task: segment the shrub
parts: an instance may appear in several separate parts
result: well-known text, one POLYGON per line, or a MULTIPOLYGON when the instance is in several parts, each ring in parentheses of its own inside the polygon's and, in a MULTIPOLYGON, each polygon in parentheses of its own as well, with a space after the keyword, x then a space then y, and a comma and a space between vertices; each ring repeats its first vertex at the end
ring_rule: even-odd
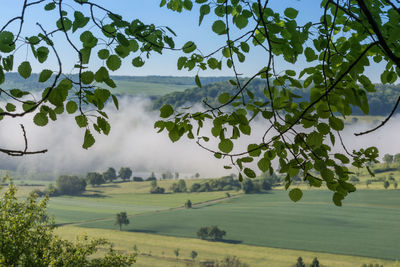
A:
POLYGON ((76 176, 60 175, 57 179, 56 183, 57 187, 57 189, 60 195, 78 195, 84 192, 86 188, 86 183, 84 179, 79 178, 76 176))
POLYGON ((159 186, 156 187, 151 189, 150 192, 152 194, 163 194, 165 191, 165 189, 161 187, 157 187, 159 186))
POLYGON ((216 226, 212 226, 208 227, 201 227, 196 233, 198 237, 204 240, 205 239, 209 239, 215 241, 222 240, 225 235, 226 235, 226 231, 220 229, 216 226))
POLYGON ((141 177, 133 177, 133 181, 138 182, 142 182, 145 180, 141 177))
POLYGON ((188 199, 185 203, 185 208, 192 208, 192 202, 189 200, 188 199))

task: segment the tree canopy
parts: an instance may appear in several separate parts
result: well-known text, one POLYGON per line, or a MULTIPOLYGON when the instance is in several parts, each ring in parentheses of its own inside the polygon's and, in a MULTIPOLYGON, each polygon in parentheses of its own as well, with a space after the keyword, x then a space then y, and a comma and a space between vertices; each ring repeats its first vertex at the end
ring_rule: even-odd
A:
MULTIPOLYGON (((22 89, 0 89, 4 101, 0 103, 0 119, 20 117, 33 112, 33 122, 39 126, 45 126, 63 113, 71 114, 84 134, 83 148, 87 149, 95 143, 94 132, 108 135, 111 127, 104 109, 106 102, 111 100, 118 109, 118 100, 105 86, 116 87, 110 73, 120 68, 122 62, 130 57, 133 68, 140 68, 152 53, 162 53, 165 49, 181 51, 187 55, 177 58, 177 68, 198 71, 194 81, 201 88, 201 70, 230 68, 234 77, 230 82, 233 87, 230 91, 219 94, 217 103, 204 102, 206 109, 202 111, 176 110, 168 103, 160 108, 161 120, 154 124, 159 131, 166 131, 174 143, 184 136, 195 141, 218 159, 228 157, 232 163, 225 168, 235 168, 241 181, 245 177, 254 178, 258 169, 263 172, 273 172, 274 162, 279 163, 279 171, 286 176, 285 187, 289 188, 294 177, 301 174, 303 180, 313 187, 327 186, 333 193, 333 202, 338 206, 348 193, 355 191, 355 187, 349 182, 349 165, 360 167, 378 158, 378 150, 374 146, 350 151, 340 136, 344 126, 343 119, 352 114, 355 107, 368 115, 370 108, 367 94, 373 97, 377 88, 365 74, 366 67, 376 64, 382 65, 380 76, 382 84, 394 84, 400 74, 400 9, 398 1, 384 0, 321 0, 320 5, 323 15, 318 20, 299 23, 299 11, 289 5, 282 12, 272 9, 268 0, 195 0, 161 0, 160 6, 176 12, 192 11, 194 4, 199 6, 199 25, 206 19, 212 20, 211 32, 226 38, 225 44, 206 54, 192 41, 188 41, 180 48, 175 47, 175 32, 168 27, 146 24, 135 18, 125 18, 90 0, 40 0, 35 2, 24 1, 20 15, 10 19, 0 29, 0 84, 6 80, 5 72, 16 70, 24 80, 31 76, 33 62, 43 66, 38 79, 44 85, 39 98, 22 89), (54 26, 37 24, 37 32, 22 37, 25 15, 34 6, 43 6, 43 16, 57 16, 54 26), (266 58, 266 65, 249 78, 242 79, 238 67, 253 53, 266 58), (63 59, 58 47, 59 42, 66 43, 76 56, 75 76, 64 75, 63 59), (244 150, 236 146, 236 140, 253 133, 255 120, 264 120, 265 131, 257 142, 251 143, 244 150), (263 81, 263 96, 257 99, 249 83, 258 78, 263 81), (309 88, 309 97, 296 101, 300 96, 292 88, 309 88), (48 69, 46 63, 51 57, 58 63, 58 69, 48 69), (282 71, 276 66, 277 59, 283 59, 289 67, 282 71), (306 66, 298 73, 293 69, 304 60, 306 66), (218 147, 208 146, 210 137, 218 140, 218 147), (92 65, 94 58, 103 62, 99 68, 92 65), (16 56, 22 50, 30 52, 22 58, 16 56), (341 154, 332 151, 344 150, 341 154), (211 123, 211 129, 204 127, 211 123), (9 26, 16 24, 16 29, 9 26)), ((25 145, 22 149, 0 148, 1 152, 14 156, 43 153, 47 150, 30 151, 25 130, 21 125, 25 145)), ((374 129, 356 134, 357 136, 367 134, 385 125, 394 113, 400 100, 397 95, 393 108, 385 120, 374 129)), ((301 189, 295 188, 288 193, 291 199, 298 202, 302 195, 301 189)))

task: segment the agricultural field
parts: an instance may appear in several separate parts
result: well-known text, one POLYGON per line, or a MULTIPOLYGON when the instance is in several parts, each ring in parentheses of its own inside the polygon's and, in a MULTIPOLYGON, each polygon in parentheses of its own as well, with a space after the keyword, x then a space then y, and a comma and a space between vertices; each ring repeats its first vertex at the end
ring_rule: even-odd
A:
POLYGON ((294 266, 298 257, 301 256, 306 264, 310 264, 316 256, 322 266, 337 267, 361 267, 362 264, 381 264, 387 267, 400 267, 400 263, 392 261, 386 260, 362 257, 332 254, 317 252, 273 248, 267 247, 204 241, 199 239, 174 237, 135 232, 112 230, 89 228, 84 228, 73 226, 64 226, 56 229, 56 233, 64 238, 71 240, 75 240, 77 236, 86 235, 91 238, 98 237, 103 237, 109 240, 113 243, 116 250, 127 253, 135 253, 134 248, 136 245, 138 256, 135 266, 140 267, 186 267, 188 263, 193 263, 190 256, 191 251, 195 251, 199 254, 194 263, 210 260, 220 260, 229 255, 234 255, 249 266, 258 266, 262 267, 266 266, 283 267, 294 266), (179 248, 179 256, 175 257, 174 250, 179 248))
MULTIPOLYGON (((130 215, 152 211, 169 210, 167 209, 182 207, 189 198, 193 204, 224 198, 226 193, 221 192, 186 193, 174 194, 169 193, 161 194, 150 194, 150 182, 127 182, 125 183, 108 184, 97 187, 88 187, 88 191, 82 196, 68 196, 52 197, 49 204, 49 214, 55 217, 55 223, 61 224, 79 223, 89 221, 113 218, 117 212, 125 211, 130 215)), ((168 189, 174 180, 170 181, 159 181, 158 185, 168 189)), ((187 180, 188 187, 197 180, 187 180)), ((232 190, 231 195, 239 194, 232 190)), ((29 189, 22 187, 23 192, 29 189)))
MULTIPOLYGON (((345 200, 343 208, 334 206, 331 201, 331 194, 324 190, 305 190, 303 199, 297 204, 290 201, 285 191, 276 190, 268 194, 245 195, 206 206, 189 209, 178 209, 159 212, 154 212, 131 216, 131 224, 124 226, 123 230, 131 232, 141 232, 172 236, 194 238, 198 229, 203 226, 216 225, 227 232, 226 242, 236 244, 243 244, 344 254, 395 260, 400 258, 400 244, 398 240, 400 230, 398 223, 400 219, 400 190, 361 190, 354 193, 345 200)), ((84 223, 79 226, 95 228, 116 229, 114 219, 84 223)))

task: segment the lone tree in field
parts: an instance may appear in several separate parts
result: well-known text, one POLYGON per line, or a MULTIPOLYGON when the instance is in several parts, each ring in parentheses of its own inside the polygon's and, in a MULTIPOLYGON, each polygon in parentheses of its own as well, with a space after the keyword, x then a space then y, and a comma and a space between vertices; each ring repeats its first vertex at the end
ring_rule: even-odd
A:
POLYGON ((86 176, 86 182, 87 180, 89 184, 93 186, 98 186, 104 183, 105 183, 105 181, 100 173, 94 172, 88 172, 86 176))
POLYGON ((129 180, 131 178, 132 174, 132 170, 128 167, 121 167, 121 169, 119 171, 119 176, 122 180, 126 181, 124 180, 129 180))
POLYGON ((180 249, 178 248, 177 247, 174 251, 174 253, 177 259, 179 257, 180 249))
POLYGON ((388 182, 387 180, 383 182, 383 185, 386 190, 390 185, 389 180, 388 182))
POLYGON ((199 254, 195 251, 191 251, 191 254, 190 255, 193 261, 195 260, 195 259, 198 255, 199 254))
POLYGON ((189 200, 186 201, 184 206, 186 206, 184 207, 188 209, 192 208, 192 202, 189 200))
MULTIPOLYGON (((41 1, 19 1, 21 8, 16 17, 5 17, 0 34, 0 84, 10 80, 5 73, 16 71, 22 79, 27 79, 37 72, 40 87, 36 95, 25 89, 1 87, 0 120, 23 117, 30 113, 36 126, 44 127, 64 113, 74 116, 77 127, 82 128, 82 148, 87 149, 94 146, 96 134, 109 134, 111 129, 105 107, 109 101, 119 108, 118 99, 109 88, 117 87, 110 74, 129 60, 133 68, 141 68, 153 53, 163 54, 167 50, 177 51, 177 69, 202 74, 203 70, 219 70, 224 67, 232 70, 231 91, 220 93, 215 104, 204 101, 205 111, 175 109, 168 103, 160 108, 160 119, 154 125, 160 133, 165 130, 173 143, 184 137, 192 139, 202 148, 211 153, 218 159, 230 158, 229 168, 235 167, 241 180, 246 177, 255 178, 259 172, 273 171, 273 162, 279 162, 284 185, 289 189, 300 174, 303 181, 312 187, 320 187, 328 183, 334 204, 340 206, 344 198, 356 189, 349 181, 349 166, 364 167, 370 162, 376 162, 379 157, 378 149, 374 146, 352 150, 343 142, 344 118, 353 114, 356 109, 368 115, 370 108, 369 100, 376 96, 376 87, 365 73, 367 68, 373 67, 383 85, 397 83, 400 71, 400 9, 398 0, 324 0, 311 4, 320 7, 321 17, 307 16, 289 4, 280 10, 273 7, 268 0, 247 1, 175 0, 160 0, 160 6, 176 12, 199 11, 199 26, 206 19, 211 26, 210 33, 225 39, 208 53, 191 40, 185 41, 183 46, 176 47, 175 34, 169 27, 143 23, 139 18, 123 17, 94 1, 86 0, 41 1), (242 65, 255 56, 265 59, 265 64, 249 75, 247 79, 242 79, 242 65), (234 146, 237 140, 255 134, 254 127, 260 120, 265 126, 265 130, 257 140, 250 138, 244 149, 234 146), (250 84, 257 79, 262 80, 262 95, 256 95, 250 84), (72 58, 74 66, 73 75, 66 75, 64 64, 72 58), (299 92, 308 91, 308 95, 299 101, 299 92), (33 9, 36 16, 27 16, 33 9), (50 22, 41 25, 38 19, 50 22), (64 50, 72 53, 61 53, 60 44, 64 50), (33 31, 27 25, 37 25, 33 31), (214 125, 208 131, 206 125, 214 125), (341 149, 344 153, 332 153, 341 149)), ((22 148, 1 147, 0 152, 12 156, 46 153, 47 149, 31 151, 25 127, 21 126, 22 148)), ((356 136, 366 135, 383 127, 390 121, 400 102, 400 96, 395 98, 391 112, 375 127, 363 132, 356 132, 356 136)), ((300 188, 291 188, 289 196, 293 201, 300 201, 302 194, 300 188)), ((200 75, 193 77, 200 91, 202 86, 200 75)))
POLYGON ((118 224, 121 232, 122 229, 122 225, 128 225, 130 222, 127 216, 127 213, 125 212, 121 212, 116 214, 116 219, 115 223, 117 226, 118 224))

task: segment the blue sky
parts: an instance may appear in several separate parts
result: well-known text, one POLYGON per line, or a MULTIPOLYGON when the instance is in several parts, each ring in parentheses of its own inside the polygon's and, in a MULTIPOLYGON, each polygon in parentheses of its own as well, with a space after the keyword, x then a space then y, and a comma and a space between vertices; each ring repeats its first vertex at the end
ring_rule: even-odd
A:
MULTIPOLYGON (((177 47, 181 46, 187 41, 194 41, 205 55, 224 44, 225 38, 212 33, 211 27, 213 20, 212 15, 206 16, 200 28, 198 25, 199 5, 195 4, 191 12, 186 11, 179 13, 171 11, 164 7, 159 7, 160 0, 97 0, 96 2, 123 16, 127 20, 139 19, 146 23, 151 23, 162 26, 170 26, 178 35, 175 40, 177 47)), ((190 72, 177 70, 176 64, 178 57, 183 54, 177 52, 166 51, 161 55, 154 54, 142 68, 133 68, 130 62, 132 57, 126 60, 120 69, 112 74, 118 75, 171 75, 182 76, 195 75, 197 70, 190 72)), ((270 0, 269 7, 283 12, 286 7, 290 6, 299 10, 299 24, 303 24, 309 21, 318 21, 322 13, 319 0, 270 0)), ((50 30, 54 28, 54 17, 50 14, 43 15, 42 7, 38 8, 27 9, 27 14, 25 26, 25 36, 31 32, 37 32, 39 28, 34 23, 38 21, 50 30)), ((252 49, 244 64, 239 64, 238 69, 245 76, 250 76, 262 68, 267 63, 267 56, 260 49, 252 49)), ((70 48, 66 46, 65 37, 60 34, 55 36, 58 48, 64 55, 64 72, 68 73, 73 72, 73 65, 76 58, 70 48)), ((3 1, 0 13, 0 26, 13 16, 18 15, 23 1, 3 1)), ((278 71, 288 68, 299 70, 306 65, 301 59, 295 66, 291 66, 278 58, 276 64, 278 71)), ((202 76, 232 76, 232 71, 225 66, 222 71, 204 71, 199 74, 202 76)), ((17 61, 32 58, 29 50, 26 46, 19 49, 17 56, 17 61)), ((38 72, 45 67, 37 62, 33 67, 34 72, 38 72)), ((369 74, 373 80, 377 80, 372 69, 369 74)), ((55 65, 54 57, 46 67, 55 65)), ((15 31, 18 24, 14 23, 10 29, 15 31)), ((102 62, 92 62, 93 66, 98 66, 102 62)), ((69 12, 74 10, 66 7, 69 12)), ((77 43, 81 43, 76 39, 77 43)))

